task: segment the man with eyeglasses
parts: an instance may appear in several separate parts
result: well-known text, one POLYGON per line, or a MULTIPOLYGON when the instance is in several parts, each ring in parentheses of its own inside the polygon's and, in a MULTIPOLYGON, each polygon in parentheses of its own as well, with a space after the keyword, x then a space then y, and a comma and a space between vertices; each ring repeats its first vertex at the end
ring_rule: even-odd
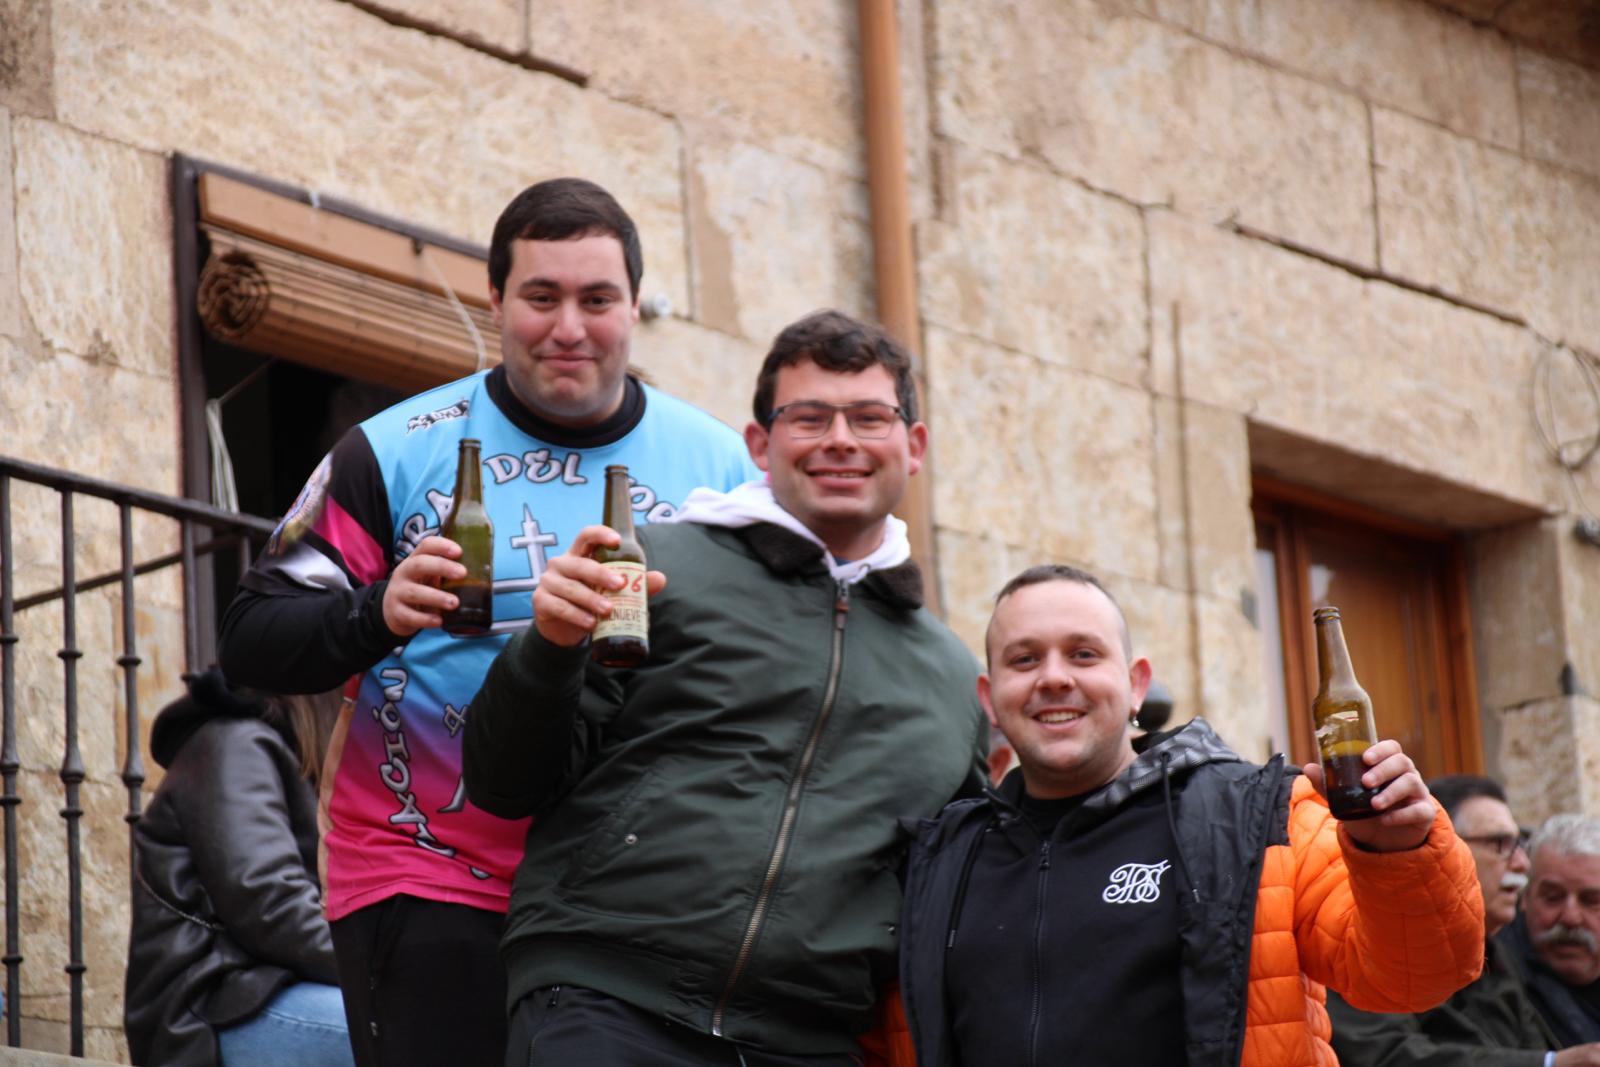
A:
POLYGON ((1600 1050, 1600 993, 1600 821, 1573 814, 1559 814, 1542 824, 1528 843, 1528 888, 1523 898, 1522 913, 1499 937, 1522 967, 1531 1000, 1560 1043, 1600 1050))
POLYGON ((1454 774, 1429 781, 1428 787, 1473 853, 1484 902, 1487 936, 1483 975, 1437 1008, 1417 1015, 1390 1015, 1358 1011, 1330 991, 1328 1005, 1333 1027, 1332 1043, 1344 1067, 1447 1067, 1470 1064, 1485 1067, 1571 1067, 1600 1064, 1600 1045, 1588 1044, 1572 1047, 1543 1019, 1518 959, 1519 951, 1507 938, 1516 915, 1518 894, 1529 884, 1528 842, 1512 815, 1502 786, 1489 777, 1454 774))
POLYGON ((830 310, 805 317, 779 333, 759 373, 746 446, 765 477, 724 493, 692 493, 671 524, 653 523, 638 532, 650 563, 650 655, 640 667, 617 670, 590 665, 586 645, 616 583, 589 553, 619 540, 614 530, 590 526, 548 567, 535 595, 536 625, 502 651, 471 704, 465 747, 467 794, 476 805, 503 817, 535 816, 515 882, 503 946, 513 1005, 507 1064, 540 1063, 842 1067, 860 1062, 858 1037, 872 1025, 878 992, 894 976, 900 903, 898 818, 933 816, 952 798, 982 790, 986 726, 976 702, 977 661, 922 605, 922 575, 910 558, 904 523, 891 514, 928 448, 905 350, 879 328, 830 310))

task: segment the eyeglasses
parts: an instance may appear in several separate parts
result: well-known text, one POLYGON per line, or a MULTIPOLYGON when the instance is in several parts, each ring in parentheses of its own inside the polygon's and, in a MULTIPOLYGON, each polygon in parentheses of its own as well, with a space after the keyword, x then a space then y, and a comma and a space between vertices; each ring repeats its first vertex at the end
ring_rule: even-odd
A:
POLYGON ((781 424, 792 437, 800 439, 822 437, 832 428, 836 414, 843 413, 851 432, 859 439, 881 439, 889 436, 895 424, 904 414, 900 407, 876 401, 860 401, 848 404, 834 404, 818 401, 798 401, 776 408, 769 417, 768 426, 781 424))
POLYGON ((1518 849, 1525 850, 1529 839, 1528 833, 1519 832, 1515 834, 1459 835, 1461 839, 1470 843, 1482 844, 1490 847, 1499 858, 1506 858, 1518 849))

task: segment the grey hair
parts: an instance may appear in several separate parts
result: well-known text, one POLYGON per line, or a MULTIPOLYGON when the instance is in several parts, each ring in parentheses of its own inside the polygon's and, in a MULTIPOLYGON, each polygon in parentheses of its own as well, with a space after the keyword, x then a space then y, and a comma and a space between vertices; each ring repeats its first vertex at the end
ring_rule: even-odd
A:
POLYGON ((1537 857, 1542 848, 1549 847, 1560 855, 1600 856, 1600 821, 1577 814, 1559 814, 1550 817, 1536 830, 1529 840, 1527 853, 1533 866, 1537 867, 1537 857))

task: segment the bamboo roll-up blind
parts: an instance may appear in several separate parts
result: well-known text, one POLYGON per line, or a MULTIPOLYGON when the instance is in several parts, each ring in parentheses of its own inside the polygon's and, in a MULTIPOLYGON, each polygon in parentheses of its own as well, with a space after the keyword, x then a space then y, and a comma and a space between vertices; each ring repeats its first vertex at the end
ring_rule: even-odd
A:
MULTIPOLYGON (((201 275, 197 300, 201 319, 213 335, 230 343, 320 368, 334 373, 416 391, 475 371, 477 352, 462 318, 446 298, 235 233, 204 226, 212 251, 201 275)), ((498 333, 486 309, 462 304, 483 337, 489 364, 498 361, 498 333)))
POLYGON ((414 392, 475 371, 479 355, 461 312, 471 317, 483 342, 486 366, 499 361, 498 334, 487 306, 483 260, 434 246, 218 175, 209 173, 201 178, 201 227, 211 246, 198 286, 197 309, 207 331, 225 342, 347 376, 414 392), (442 279, 457 299, 453 304, 439 284, 442 279))

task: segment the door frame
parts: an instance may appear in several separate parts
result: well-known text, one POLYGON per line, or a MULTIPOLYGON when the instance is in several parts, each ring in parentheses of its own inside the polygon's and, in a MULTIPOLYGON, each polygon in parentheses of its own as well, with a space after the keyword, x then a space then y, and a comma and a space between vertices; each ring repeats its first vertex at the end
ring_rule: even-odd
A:
POLYGON ((1303 763, 1317 758, 1308 715, 1295 712, 1306 707, 1315 688, 1315 639, 1310 620, 1309 553, 1299 516, 1352 524, 1372 533, 1438 551, 1434 581, 1440 604, 1433 620, 1442 652, 1438 678, 1443 696, 1438 721, 1424 726, 1439 729, 1446 766, 1434 773, 1484 773, 1482 727, 1475 671, 1465 550, 1461 535, 1456 531, 1403 518, 1258 473, 1253 476, 1252 508, 1259 545, 1264 534, 1271 539, 1277 579, 1284 690, 1291 758, 1303 763))

